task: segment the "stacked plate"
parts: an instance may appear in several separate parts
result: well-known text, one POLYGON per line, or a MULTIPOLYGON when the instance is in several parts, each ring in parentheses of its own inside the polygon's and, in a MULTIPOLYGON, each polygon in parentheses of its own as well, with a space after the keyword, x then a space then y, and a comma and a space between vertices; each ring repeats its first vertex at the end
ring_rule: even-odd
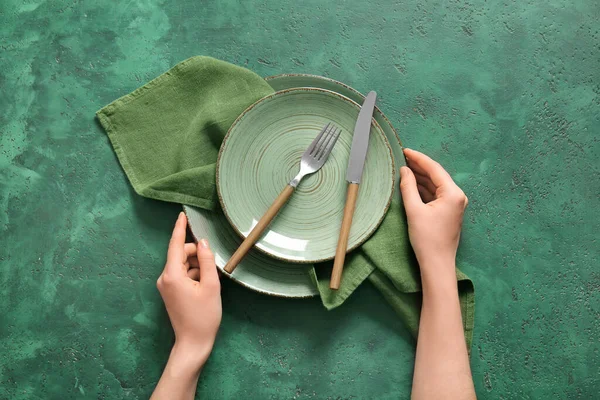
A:
MULTIPOLYGON (((355 90, 339 82, 319 76, 288 74, 266 78, 276 93, 260 100, 245 111, 232 126, 221 148, 217 165, 217 187, 223 212, 216 213, 184 205, 192 233, 197 239, 208 238, 215 256, 217 266, 221 269, 282 189, 297 173, 301 155, 324 125, 330 121, 342 128, 342 133, 327 162, 321 170, 303 180, 290 200, 277 216, 262 237, 231 275, 232 279, 253 290, 270 295, 286 297, 309 297, 319 294, 310 274, 312 264, 332 259, 335 253, 346 195, 345 174, 354 127, 364 96, 355 90)), ((405 163, 399 138, 389 121, 377 107, 374 111, 367 157, 348 245, 349 251, 359 246, 373 233, 383 219, 392 198, 399 197, 397 169, 405 163)))

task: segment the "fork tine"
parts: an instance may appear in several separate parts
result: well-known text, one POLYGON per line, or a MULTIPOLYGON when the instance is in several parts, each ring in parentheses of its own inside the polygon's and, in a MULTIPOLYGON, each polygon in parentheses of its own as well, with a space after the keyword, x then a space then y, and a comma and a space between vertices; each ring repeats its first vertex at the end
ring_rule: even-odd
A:
POLYGON ((329 134, 322 142, 316 150, 314 156, 318 159, 322 156, 327 146, 335 135, 337 131, 337 127, 334 125, 331 130, 329 134))
POLYGON ((328 157, 332 150, 340 135, 343 129, 339 129, 334 135, 331 141, 326 146, 323 151, 319 159, 324 159, 328 157))
POLYGON ((310 155, 314 157, 316 155, 320 148, 322 148, 323 144, 328 138, 332 133, 333 129, 334 131, 336 126, 331 123, 330 122, 328 129, 311 150, 310 155))
POLYGON ((311 143, 308 148, 305 152, 310 154, 315 147, 324 134, 328 129, 330 127, 331 123, 327 123, 322 129, 320 133, 318 135, 311 143))
POLYGON ((316 158, 319 152, 328 141, 336 129, 335 125, 331 124, 329 128, 325 134, 319 141, 316 145, 312 150, 310 155, 316 158))

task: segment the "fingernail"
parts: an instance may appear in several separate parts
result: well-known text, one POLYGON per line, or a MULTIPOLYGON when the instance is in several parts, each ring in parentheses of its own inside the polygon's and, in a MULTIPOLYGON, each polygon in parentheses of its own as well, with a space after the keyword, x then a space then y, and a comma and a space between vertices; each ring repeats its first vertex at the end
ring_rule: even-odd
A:
POLYGON ((407 171, 407 167, 403 166, 400 169, 400 176, 403 177, 406 175, 407 171))
POLYGON ((207 249, 209 248, 209 244, 207 240, 205 239, 201 239, 200 242, 199 241, 201 247, 207 249))
POLYGON ((184 216, 184 212, 180 212, 178 216, 178 221, 180 219, 184 216))

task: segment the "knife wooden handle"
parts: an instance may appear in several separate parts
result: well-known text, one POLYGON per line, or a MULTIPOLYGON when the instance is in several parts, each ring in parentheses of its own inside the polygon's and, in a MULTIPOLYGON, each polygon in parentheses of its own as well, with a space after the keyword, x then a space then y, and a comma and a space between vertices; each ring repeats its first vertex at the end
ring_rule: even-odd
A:
POLYGON ((330 283, 330 289, 336 290, 339 289, 341 280, 349 236, 358 193, 359 185, 355 183, 351 183, 348 187, 347 194, 342 223, 337 248, 332 273, 330 283))
POLYGON ((294 191, 294 187, 287 185, 282 191, 245 239, 232 256, 224 267, 225 272, 232 273, 237 266, 248 252, 258 240, 264 231, 269 225, 279 211, 288 200, 294 191))

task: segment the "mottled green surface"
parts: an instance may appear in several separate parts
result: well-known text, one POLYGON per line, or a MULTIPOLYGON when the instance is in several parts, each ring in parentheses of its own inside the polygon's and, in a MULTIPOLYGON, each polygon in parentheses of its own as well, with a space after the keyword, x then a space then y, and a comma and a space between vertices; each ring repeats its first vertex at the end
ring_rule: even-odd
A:
MULTIPOLYGON (((599 366, 600 273, 598 269, 600 120, 600 6, 595 0, 565 1, 407 1, 339 2, 334 7, 319 1, 199 1, 183 0, 111 2, 3 0, 0 4, 0 340, 0 398, 144 398, 150 394, 168 354, 172 334, 154 282, 162 267, 168 235, 179 208, 134 195, 93 112, 188 57, 203 53, 248 67, 265 76, 285 72, 306 72, 331 76, 362 90, 377 89, 381 107, 399 129, 406 145, 429 153, 447 167, 471 199, 458 262, 476 284, 477 299, 472 361, 475 384, 481 398, 595 398, 600 389, 599 366)), ((260 296, 226 281, 223 286, 224 318, 220 338, 198 386, 201 398, 408 398, 415 345, 384 300, 369 285, 362 288, 341 309, 326 313, 317 300, 289 301, 260 296)))

